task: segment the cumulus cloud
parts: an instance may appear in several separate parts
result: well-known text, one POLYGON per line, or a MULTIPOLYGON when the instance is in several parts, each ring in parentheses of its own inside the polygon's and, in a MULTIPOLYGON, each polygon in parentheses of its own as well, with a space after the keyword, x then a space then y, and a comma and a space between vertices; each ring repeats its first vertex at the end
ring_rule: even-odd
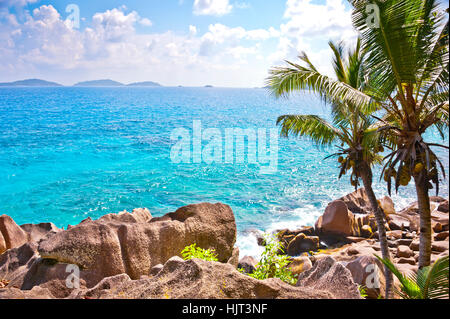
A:
POLYGON ((343 0, 328 0, 323 4, 319 4, 315 3, 311 0, 287 0, 284 17, 288 19, 287 23, 281 25, 281 32, 294 37, 305 36, 311 37, 322 36, 326 38, 330 38, 338 36, 350 37, 354 34, 352 25, 351 14, 351 10, 346 8, 343 0))
POLYGON ((77 59, 77 52, 79 51, 81 44, 75 31, 68 27, 62 19, 59 14, 51 5, 45 6, 34 9, 32 15, 28 15, 25 22, 21 25, 15 24, 10 24, 9 29, 8 38, 2 39, 9 44, 3 54, 9 57, 19 65, 25 67, 29 64, 58 64, 63 67, 77 59))
POLYGON ((143 18, 139 20, 139 23, 144 26, 149 27, 153 25, 152 21, 147 18, 143 18))
POLYGON ((196 35, 198 31, 196 26, 190 25, 189 26, 189 32, 190 36, 194 36, 196 35))
MULTIPOLYGON (((237 51, 231 49, 241 46, 240 52, 243 52, 241 43, 243 40, 253 42, 263 41, 273 37, 277 37, 279 34, 273 27, 268 30, 262 29, 247 30, 242 27, 238 27, 232 28, 219 23, 209 26, 208 32, 201 37, 200 49, 199 54, 202 56, 209 56, 217 54, 219 52, 232 52, 233 57, 237 51)), ((247 48, 246 52, 252 52, 255 50, 247 48)))
POLYGON ((331 53, 326 45, 329 40, 343 40, 349 43, 353 43, 356 39, 357 35, 352 26, 351 13, 351 9, 346 7, 343 0, 327 0, 321 4, 311 0, 287 0, 284 15, 285 22, 280 25, 280 34, 279 43, 276 51, 268 57, 272 64, 282 64, 284 60, 296 60, 300 51, 305 51, 313 62, 324 73, 333 75, 331 64, 331 53))
POLYGON ((212 15, 221 16, 230 13, 232 10, 233 6, 229 4, 229 0, 195 0, 193 6, 194 14, 199 15, 212 15))
MULTIPOLYGON (((213 75, 219 80, 229 82, 212 84, 233 85, 237 77, 233 72, 238 72, 251 56, 261 54, 259 42, 277 36, 277 31, 273 28, 266 30, 262 29, 248 30, 241 27, 231 28, 221 24, 210 25, 206 33, 201 36, 196 26, 190 25, 185 35, 169 31, 162 33, 136 33, 137 24, 149 24, 134 11, 125 13, 126 8, 117 8, 94 14, 84 29, 71 28, 52 5, 44 5, 27 14, 25 22, 17 22, 12 14, 0 20, 1 28, 9 30, 0 35, 0 57, 2 61, 0 68, 0 74, 6 74, 12 77, 5 80, 35 76, 47 78, 50 71, 58 78, 50 78, 70 84, 78 80, 87 80, 102 77, 112 77, 120 81, 156 80, 164 83, 202 85, 206 74, 213 75), (219 70, 217 76, 212 70, 219 70)), ((234 85, 242 86, 247 79, 241 78, 243 83, 234 85)))
POLYGON ((217 43, 222 43, 227 40, 240 40, 244 39, 249 40, 266 40, 270 38, 279 36, 279 32, 273 28, 265 29, 261 29, 247 30, 242 27, 236 27, 232 28, 222 24, 217 23, 209 26, 209 31, 202 37, 205 39, 209 39, 217 43))
MULTIPOLYGON (((19 19, 7 9, 0 10, 0 52, 2 81, 31 77, 47 78, 70 84, 76 81, 110 77, 123 82, 153 80, 172 85, 201 85, 206 84, 236 86, 254 86, 262 84, 269 68, 287 59, 295 60, 299 51, 305 50, 319 67, 330 65, 330 55, 326 43, 332 36, 352 36, 351 21, 342 0, 329 0, 321 5, 309 0, 288 0, 281 25, 268 28, 248 29, 241 27, 231 27, 220 23, 210 24, 203 34, 195 25, 186 25, 186 32, 143 33, 135 31, 139 25, 150 27, 151 21, 124 7, 99 12, 86 19, 84 29, 73 29, 51 4, 40 6, 19 19), (322 47, 316 47, 317 42, 323 43, 322 47)), ((206 1, 211 5, 214 1, 206 1)))
POLYGON ((93 27, 97 36, 106 40, 111 41, 120 41, 124 39, 128 35, 134 33, 135 29, 134 25, 139 19, 139 15, 134 11, 126 15, 124 12, 117 9, 112 9, 102 13, 96 13, 93 17, 92 21, 93 27))

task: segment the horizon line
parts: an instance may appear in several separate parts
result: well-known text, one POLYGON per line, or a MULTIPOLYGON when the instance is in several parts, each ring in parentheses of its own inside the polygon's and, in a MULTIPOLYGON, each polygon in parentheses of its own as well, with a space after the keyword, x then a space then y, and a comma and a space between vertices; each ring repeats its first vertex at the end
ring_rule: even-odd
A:
MULTIPOLYGON (((263 89, 268 87, 266 85, 262 86, 219 86, 208 84, 200 85, 196 86, 180 85, 165 85, 155 81, 145 80, 147 81, 136 81, 128 83, 123 83, 115 80, 109 79, 101 79, 81 81, 76 82, 70 85, 60 83, 55 81, 51 81, 38 78, 28 78, 19 80, 4 82, 0 82, 0 87, 50 87, 45 85, 19 85, 21 84, 13 85, 18 82, 31 81, 33 80, 46 82, 56 85, 53 87, 110 87, 129 87, 133 84, 138 84, 142 83, 151 82, 156 84, 154 86, 148 85, 149 86, 143 85, 141 87, 170 87, 201 88, 259 88, 263 89), (111 81, 116 83, 119 85, 77 85, 92 82, 96 82, 99 81, 111 81)), ((135 86, 139 88, 139 85, 135 86)))

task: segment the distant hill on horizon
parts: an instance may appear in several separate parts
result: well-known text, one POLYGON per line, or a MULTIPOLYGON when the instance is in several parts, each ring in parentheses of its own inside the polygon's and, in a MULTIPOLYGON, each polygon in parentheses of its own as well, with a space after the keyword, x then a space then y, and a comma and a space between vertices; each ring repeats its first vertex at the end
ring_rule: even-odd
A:
POLYGON ((119 82, 108 79, 103 79, 101 80, 85 81, 74 84, 75 87, 112 87, 125 86, 124 84, 119 82))
POLYGON ((140 87, 161 87, 162 85, 156 82, 148 81, 144 81, 146 82, 137 82, 128 84, 127 86, 140 87))
POLYGON ((75 87, 120 87, 124 86, 135 87, 160 87, 162 86, 158 83, 150 81, 138 82, 136 82, 128 84, 123 84, 123 83, 108 79, 103 79, 101 80, 85 81, 74 84, 75 87))
MULTIPOLYGON (((83 81, 76 83, 72 85, 64 85, 54 82, 44 80, 40 79, 27 79, 18 81, 10 82, 0 82, 0 87, 165 87, 158 82, 150 81, 134 82, 126 84, 116 81, 109 79, 93 80, 87 81, 83 81)), ((204 85, 203 88, 215 88, 215 86, 211 85, 204 85)), ((175 87, 181 88, 185 86, 179 85, 175 87)), ((269 88, 267 85, 261 88, 269 88)), ((254 87, 254 89, 258 89, 260 87, 254 87)))
POLYGON ((25 79, 27 80, 23 80, 12 82, 8 82, 0 83, 0 86, 10 86, 35 87, 59 87, 64 86, 60 84, 55 82, 51 82, 39 79, 25 79))

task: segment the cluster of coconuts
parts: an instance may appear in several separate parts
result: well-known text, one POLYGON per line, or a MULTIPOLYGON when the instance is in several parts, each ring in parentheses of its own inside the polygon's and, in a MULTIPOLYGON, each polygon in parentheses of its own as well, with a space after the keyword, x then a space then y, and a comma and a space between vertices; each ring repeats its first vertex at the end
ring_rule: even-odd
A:
MULTIPOLYGON (((356 163, 354 160, 349 157, 345 158, 342 156, 341 155, 338 159, 338 161, 341 165, 341 168, 345 168, 346 173, 349 169, 350 169, 355 167, 356 163)), ((353 173, 350 179, 351 185, 356 187, 358 184, 358 179, 353 173)))
MULTIPOLYGON (((408 163, 406 163, 400 167, 398 173, 394 168, 390 168, 385 171, 384 178, 386 182, 392 178, 396 179, 398 174, 400 174, 399 183, 402 186, 407 186, 410 182, 413 174, 419 174, 425 169, 425 165, 421 162, 417 160, 414 165, 412 172, 411 171, 408 163)), ((430 180, 436 177, 437 171, 435 167, 434 167, 428 172, 428 176, 430 180)))

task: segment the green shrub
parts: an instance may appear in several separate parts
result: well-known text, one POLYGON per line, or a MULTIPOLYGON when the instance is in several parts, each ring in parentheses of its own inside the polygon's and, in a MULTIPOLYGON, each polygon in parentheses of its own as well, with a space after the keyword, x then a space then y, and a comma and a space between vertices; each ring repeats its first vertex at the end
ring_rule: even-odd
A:
POLYGON ((365 287, 366 286, 358 285, 358 289, 360 294, 363 299, 367 299, 368 295, 365 287))
POLYGON ((207 261, 218 261, 218 257, 214 249, 203 249, 199 247, 198 248, 195 243, 191 245, 184 248, 181 252, 181 254, 184 260, 187 260, 195 258, 200 259, 207 261))
POLYGON ((295 284, 297 280, 293 273, 289 270, 288 266, 291 262, 288 256, 280 253, 280 252, 285 253, 282 244, 277 240, 275 236, 265 235, 265 242, 266 244, 265 249, 261 256, 260 260, 256 267, 255 271, 248 275, 256 279, 263 280, 269 278, 278 278, 290 284, 295 284))

